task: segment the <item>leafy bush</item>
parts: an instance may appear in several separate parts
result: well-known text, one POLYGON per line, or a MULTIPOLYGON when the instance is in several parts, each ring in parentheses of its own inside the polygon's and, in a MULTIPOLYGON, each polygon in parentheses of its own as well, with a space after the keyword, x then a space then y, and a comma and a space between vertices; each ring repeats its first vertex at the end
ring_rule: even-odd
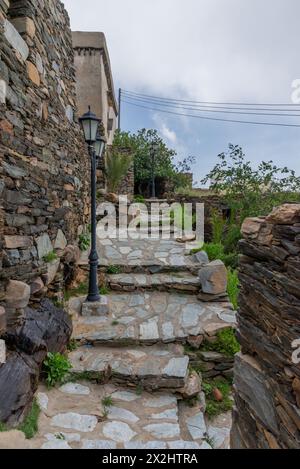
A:
POLYGON ((116 274, 120 274, 122 270, 120 266, 114 265, 112 265, 107 267, 107 273, 112 275, 116 274))
POLYGON ((35 398, 34 400, 31 409, 29 413, 22 424, 18 427, 18 430, 22 431, 25 435, 26 439, 31 439, 35 436, 38 431, 38 420, 40 412, 40 408, 35 398))
POLYGON ((67 357, 59 353, 48 353, 43 365, 45 371, 47 375, 46 380, 48 386, 51 387, 55 386, 55 385, 63 382, 66 375, 71 370, 72 366, 67 357))
POLYGON ((227 290, 230 300, 236 310, 238 307, 239 284, 238 274, 236 270, 231 270, 233 269, 228 268, 228 281, 227 290))
POLYGON ((240 351, 240 346, 235 336, 235 332, 231 327, 222 331, 218 332, 217 336, 217 340, 213 342, 206 341, 201 349, 207 351, 215 351, 223 354, 229 357, 234 357, 234 355, 240 351))
POLYGON ((221 244, 222 242, 224 229, 226 224, 226 222, 222 216, 215 210, 212 213, 211 219, 210 219, 212 227, 212 243, 215 244, 221 244))
POLYGON ((56 253, 53 251, 49 253, 43 257, 43 260, 48 263, 49 263, 57 259, 58 258, 56 253))
POLYGON ((212 380, 208 380, 202 383, 202 388, 205 394, 206 398, 206 413, 209 419, 228 411, 232 409, 233 403, 232 399, 230 398, 231 390, 231 386, 227 380, 219 378, 217 378, 212 380), (222 401, 217 401, 214 396, 213 391, 216 388, 221 392, 223 397, 222 401))
POLYGON ((106 170, 105 168, 108 184, 108 190, 111 192, 116 192, 121 182, 128 172, 128 171, 132 164, 133 160, 131 155, 125 153, 121 153, 117 148, 113 148, 107 152, 106 163, 106 170))
POLYGON ((144 196, 137 194, 139 195, 135 195, 134 198, 134 202, 137 203, 144 203, 145 201, 145 200, 144 196))
POLYGON ((86 233, 84 233, 79 236, 79 241, 78 245, 80 250, 83 252, 87 250, 90 246, 91 241, 90 240, 90 235, 86 233))

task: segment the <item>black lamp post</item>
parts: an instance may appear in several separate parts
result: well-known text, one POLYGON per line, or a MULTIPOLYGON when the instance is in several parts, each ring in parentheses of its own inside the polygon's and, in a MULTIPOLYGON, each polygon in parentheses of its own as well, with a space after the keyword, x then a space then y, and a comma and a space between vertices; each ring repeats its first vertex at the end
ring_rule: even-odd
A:
POLYGON ((100 301, 100 298, 98 284, 98 261, 99 259, 97 251, 96 234, 96 173, 97 159, 103 156, 106 141, 105 141, 104 137, 98 137, 98 130, 101 120, 97 118, 95 114, 92 113, 89 105, 89 111, 79 119, 83 129, 86 143, 88 144, 89 153, 91 160, 91 249, 89 257, 90 272, 89 273, 89 292, 86 302, 96 302, 100 301))

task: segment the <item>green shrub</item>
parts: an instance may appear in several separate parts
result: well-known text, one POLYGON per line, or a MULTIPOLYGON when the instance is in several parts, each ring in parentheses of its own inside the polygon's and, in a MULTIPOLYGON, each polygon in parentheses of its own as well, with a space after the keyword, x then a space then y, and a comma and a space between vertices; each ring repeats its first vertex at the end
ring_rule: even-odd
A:
POLYGON ((239 286, 239 282, 237 270, 233 270, 229 268, 228 271, 228 280, 227 291, 231 302, 237 311, 238 305, 239 286))
POLYGON ((82 282, 78 287, 73 289, 67 290, 64 293, 64 298, 67 302, 71 297, 76 296, 86 295, 88 292, 88 285, 86 282, 82 282))
POLYGON ((99 294, 102 295, 108 295, 109 293, 109 288, 107 286, 103 286, 99 288, 99 294))
POLYGON ((242 236, 241 231, 239 226, 235 224, 230 224, 228 228, 228 230, 225 236, 224 237, 223 243, 224 247, 224 252, 227 254, 237 251, 237 247, 238 243, 242 236))
POLYGON ((57 259, 58 258, 56 253, 53 251, 51 252, 50 252, 46 255, 43 257, 43 260, 47 263, 49 263, 57 259))
POLYGON ((40 412, 40 408, 35 398, 34 400, 31 409, 24 421, 18 428, 21 431, 25 434, 26 439, 31 439, 35 436, 38 431, 38 420, 40 412))
POLYGON ((230 398, 231 390, 231 386, 227 380, 219 378, 215 378, 217 379, 208 380, 202 383, 202 388, 205 394, 206 398, 206 413, 209 419, 228 411, 232 409, 233 403, 232 399, 230 398), (222 392, 223 400, 218 402, 213 395, 213 391, 216 387, 218 389, 222 392))
POLYGON ((223 216, 219 214, 216 210, 214 210, 211 217, 210 221, 212 226, 212 243, 215 244, 221 244, 222 242, 224 229, 226 224, 226 222, 223 217, 223 216))
POLYGON ((79 237, 79 244, 78 242, 79 249, 83 252, 87 250, 90 246, 90 234, 84 233, 86 234, 81 234, 79 237))
POLYGON ((122 271, 121 267, 116 265, 112 265, 107 267, 107 273, 112 275, 116 274, 120 274, 122 271))
POLYGON ((59 353, 48 353, 43 365, 45 371, 47 375, 46 380, 48 386, 51 387, 55 386, 55 385, 63 382, 68 372, 71 370, 72 366, 67 357, 59 353))
POLYGON ((205 351, 215 351, 223 354, 229 357, 234 357, 234 355, 240 351, 240 346, 236 339, 235 332, 232 328, 228 328, 217 333, 217 340, 213 342, 205 342, 201 349, 205 351))
POLYGON ((134 202, 137 203, 144 203, 145 201, 145 200, 144 196, 138 194, 134 196, 134 202))
POLYGON ((106 396, 102 399, 102 403, 103 407, 110 407, 114 405, 113 400, 111 396, 106 396))

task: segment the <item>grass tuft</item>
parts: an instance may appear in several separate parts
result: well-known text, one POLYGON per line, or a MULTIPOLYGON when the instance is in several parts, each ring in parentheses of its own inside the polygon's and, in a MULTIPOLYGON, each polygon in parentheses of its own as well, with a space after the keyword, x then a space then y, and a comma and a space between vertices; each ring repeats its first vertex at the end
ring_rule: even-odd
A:
POLYGON ((25 434, 26 439, 31 439, 35 436, 38 431, 38 420, 40 412, 40 408, 35 398, 34 400, 31 409, 24 421, 18 428, 21 431, 25 434))

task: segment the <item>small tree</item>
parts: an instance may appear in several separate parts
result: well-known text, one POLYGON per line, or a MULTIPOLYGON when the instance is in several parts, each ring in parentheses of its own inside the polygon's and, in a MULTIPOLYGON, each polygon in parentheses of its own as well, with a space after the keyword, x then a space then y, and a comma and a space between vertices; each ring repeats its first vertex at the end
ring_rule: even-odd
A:
POLYGON ((121 182, 127 174, 132 164, 132 156, 128 154, 119 152, 116 148, 112 147, 107 153, 106 160, 106 172, 108 187, 109 192, 116 192, 121 182))
POLYGON ((268 214, 274 206, 287 202, 300 201, 300 178, 295 175, 295 171, 290 170, 286 167, 280 168, 274 165, 272 161, 264 162, 260 163, 257 169, 253 169, 250 162, 245 160, 245 155, 241 147, 237 145, 229 144, 229 150, 218 155, 220 161, 206 177, 201 182, 205 184, 210 181, 212 190, 223 195, 234 214, 237 214, 241 223, 247 216, 256 216, 268 214))

